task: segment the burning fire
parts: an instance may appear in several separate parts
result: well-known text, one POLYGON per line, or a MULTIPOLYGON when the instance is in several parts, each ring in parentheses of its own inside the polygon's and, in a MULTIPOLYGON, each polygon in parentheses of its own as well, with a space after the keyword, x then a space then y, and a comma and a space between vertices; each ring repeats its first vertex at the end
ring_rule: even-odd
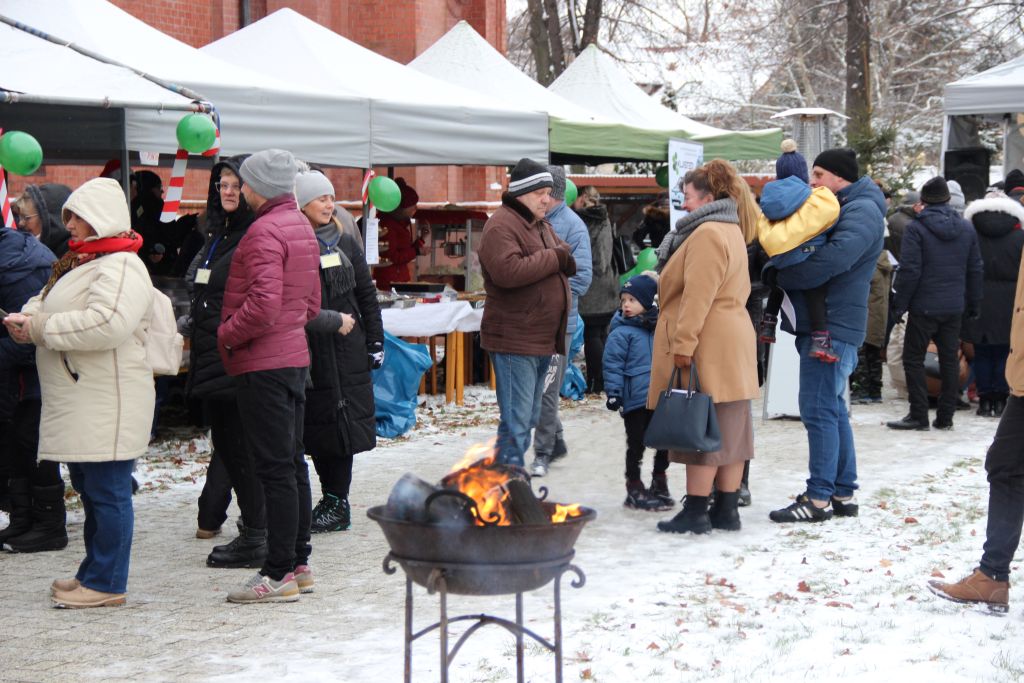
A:
MULTIPOLYGON (((506 484, 513 478, 510 468, 495 465, 496 454, 494 446, 496 440, 492 439, 488 443, 471 446, 443 482, 445 486, 459 490, 474 500, 477 506, 475 523, 479 526, 484 526, 485 522, 505 526, 512 524, 511 511, 509 505, 510 494, 506 484)), ((565 505, 556 504, 551 517, 552 524, 564 522, 568 518, 582 515, 579 504, 565 505)))

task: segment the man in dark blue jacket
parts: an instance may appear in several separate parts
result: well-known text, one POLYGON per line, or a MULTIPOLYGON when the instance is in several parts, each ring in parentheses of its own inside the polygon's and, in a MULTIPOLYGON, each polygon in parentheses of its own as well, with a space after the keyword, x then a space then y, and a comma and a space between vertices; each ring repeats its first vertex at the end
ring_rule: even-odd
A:
POLYGON ((800 360, 799 406, 809 443, 809 475, 805 490, 790 506, 769 513, 773 522, 808 522, 829 520, 833 515, 856 516, 859 510, 853 495, 857 487, 855 447, 844 396, 849 377, 856 366, 858 349, 865 339, 870 283, 883 244, 885 199, 877 185, 868 176, 860 177, 856 154, 851 149, 831 149, 823 152, 815 159, 811 174, 811 186, 826 187, 835 194, 841 207, 839 218, 829 234, 828 241, 803 262, 778 271, 777 283, 791 297, 797 322, 785 320, 783 326, 796 334, 800 360), (810 321, 803 291, 828 284, 827 321, 837 362, 829 364, 810 357, 811 336, 810 321))
POLYGON ((903 362, 909 395, 910 413, 900 420, 887 423, 888 427, 900 430, 929 430, 928 399, 924 361, 929 341, 934 339, 937 347, 942 385, 934 428, 951 430, 959 387, 959 364, 957 355, 962 317, 972 320, 979 316, 983 292, 983 265, 975 232, 971 223, 961 217, 949 204, 950 194, 945 178, 935 177, 925 183, 921 191, 918 217, 907 225, 902 244, 900 267, 897 275, 893 308, 897 319, 909 312, 904 341, 903 362))

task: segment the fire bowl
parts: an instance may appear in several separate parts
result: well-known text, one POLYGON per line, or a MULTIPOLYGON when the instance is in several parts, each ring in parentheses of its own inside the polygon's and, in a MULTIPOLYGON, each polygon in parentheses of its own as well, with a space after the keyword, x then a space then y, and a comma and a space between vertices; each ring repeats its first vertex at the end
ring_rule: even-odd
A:
MULTIPOLYGON (((390 557, 397 561, 413 582, 432 591, 438 588, 436 579, 443 576, 448 593, 467 595, 501 595, 535 590, 547 584, 563 571, 574 555, 573 547, 584 525, 596 517, 596 510, 581 506, 580 515, 559 523, 539 524, 517 524, 505 526, 444 525, 400 520, 386 506, 376 506, 367 510, 368 517, 380 525, 391 549, 390 557)), ((555 503, 543 502, 549 514, 554 513, 555 503)))

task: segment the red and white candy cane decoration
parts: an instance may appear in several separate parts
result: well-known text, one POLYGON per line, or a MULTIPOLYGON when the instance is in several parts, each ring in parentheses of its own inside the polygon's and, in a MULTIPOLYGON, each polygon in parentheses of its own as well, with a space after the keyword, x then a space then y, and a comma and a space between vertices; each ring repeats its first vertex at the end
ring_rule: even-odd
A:
MULTIPOLYGON (((183 192, 188 155, 186 150, 178 148, 176 154, 168 189, 160 219, 164 223, 172 222, 176 220, 183 192)), ((221 143, 219 124, 216 128, 216 136, 214 144, 210 149, 201 154, 205 157, 211 157, 219 154, 221 143)))
MULTIPOLYGON (((6 181, 6 174, 1 166, 0 168, 0 203, 2 203, 2 218, 4 227, 12 228, 16 227, 14 218, 9 199, 6 181)), ((3 129, 0 127, 0 137, 3 133, 3 129)))
POLYGON ((364 176, 361 189, 361 196, 363 204, 369 203, 369 199, 368 190, 370 182, 376 175, 375 170, 369 169, 364 176))
POLYGON ((165 223, 172 222, 176 220, 183 191, 188 155, 186 150, 179 148, 176 153, 166 198, 163 205, 163 210, 160 217, 160 221, 165 223))

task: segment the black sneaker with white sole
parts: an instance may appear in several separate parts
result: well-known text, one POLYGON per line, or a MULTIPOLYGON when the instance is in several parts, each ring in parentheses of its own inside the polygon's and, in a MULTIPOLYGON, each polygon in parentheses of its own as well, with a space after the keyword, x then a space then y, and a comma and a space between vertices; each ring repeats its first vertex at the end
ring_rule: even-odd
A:
POLYGON ((859 506, 854 496, 846 500, 841 500, 833 496, 831 499, 831 505, 833 513, 835 517, 857 517, 859 514, 859 506))
POLYGON ((823 522, 832 518, 833 512, 831 501, 823 508, 817 507, 805 493, 801 493, 792 504, 782 509, 771 511, 769 515, 771 521, 778 523, 807 522, 823 522))

